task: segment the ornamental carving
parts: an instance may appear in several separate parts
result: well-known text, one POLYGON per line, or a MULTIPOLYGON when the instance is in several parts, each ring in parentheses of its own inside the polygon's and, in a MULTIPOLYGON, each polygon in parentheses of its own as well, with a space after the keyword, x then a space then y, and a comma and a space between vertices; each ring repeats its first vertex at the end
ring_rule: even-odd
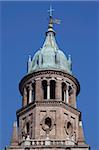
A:
POLYGON ((41 124, 42 128, 47 134, 52 130, 54 125, 55 125, 54 119, 49 115, 47 115, 42 119, 41 124))
POLYGON ((26 137, 25 138, 29 135, 30 137, 31 133, 31 126, 32 120, 30 115, 29 117, 24 120, 22 124, 22 128, 21 131, 22 137, 26 137))
POLYGON ((65 121, 65 126, 64 126, 66 134, 67 134, 70 139, 73 135, 74 133, 73 125, 71 121, 65 121))

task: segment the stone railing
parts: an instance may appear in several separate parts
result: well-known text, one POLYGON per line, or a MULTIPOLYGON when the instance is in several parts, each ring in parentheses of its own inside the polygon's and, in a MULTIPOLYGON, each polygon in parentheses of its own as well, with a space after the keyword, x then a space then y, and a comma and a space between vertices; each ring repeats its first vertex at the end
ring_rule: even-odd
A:
POLYGON ((29 137, 27 137, 27 138, 22 140, 20 144, 23 146, 27 146, 40 147, 46 147, 44 146, 53 147, 53 146, 57 147, 71 145, 75 145, 75 142, 72 140, 67 139, 69 140, 55 140, 47 139, 43 140, 45 139, 41 140, 43 139, 38 140, 34 139, 29 139, 29 137))

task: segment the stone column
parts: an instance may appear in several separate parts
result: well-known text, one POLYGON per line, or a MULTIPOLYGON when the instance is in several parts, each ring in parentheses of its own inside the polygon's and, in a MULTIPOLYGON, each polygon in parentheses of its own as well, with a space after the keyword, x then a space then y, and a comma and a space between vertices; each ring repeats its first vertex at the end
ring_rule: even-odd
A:
POLYGON ((23 107, 27 105, 27 92, 26 87, 24 87, 23 92, 23 107))
POLYGON ((73 104, 76 109, 76 90, 77 89, 73 88, 73 104))
POLYGON ((69 100, 69 104, 73 107, 76 108, 76 90, 73 86, 70 92, 69 100))
POLYGON ((67 84, 66 89, 66 102, 68 105, 69 101, 69 93, 68 92, 69 88, 67 84))
POLYGON ((48 79, 47 84, 47 99, 50 99, 50 81, 48 79))
POLYGON ((60 80, 56 80, 55 95, 55 97, 57 100, 61 100, 62 98, 62 84, 60 80))
POLYGON ((64 102, 66 102, 66 91, 64 89, 64 102))
POLYGON ((29 103, 33 102, 32 101, 32 92, 33 88, 31 83, 29 86, 29 103))

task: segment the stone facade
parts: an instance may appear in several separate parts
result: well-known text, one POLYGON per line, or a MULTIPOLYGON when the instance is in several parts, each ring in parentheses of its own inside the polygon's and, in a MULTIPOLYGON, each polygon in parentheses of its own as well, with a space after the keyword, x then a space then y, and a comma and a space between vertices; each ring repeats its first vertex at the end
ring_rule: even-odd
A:
MULTIPOLYGON (((20 85, 20 91, 23 96, 22 108, 21 109, 17 111, 18 126, 18 134, 17 132, 14 133, 14 137, 13 138, 11 142, 11 146, 6 150, 12 150, 10 149, 16 150, 31 149, 46 149, 46 147, 50 149, 63 149, 80 150, 84 149, 85 150, 89 149, 89 146, 85 144, 82 125, 81 116, 81 112, 77 110, 76 105, 76 97, 79 93, 80 89, 79 83, 76 78, 64 72, 49 70, 51 71, 41 71, 34 74, 31 74, 24 77, 21 81, 19 87, 20 85), (55 81, 55 95, 54 99, 48 98, 50 99, 44 99, 44 90, 42 85, 43 81, 44 81, 48 82, 50 87, 50 81, 55 81), (68 84, 68 88, 70 86, 70 90, 68 94, 68 102, 62 93, 64 89, 62 89, 62 84, 64 83, 68 84), (35 86, 35 100, 34 98, 29 95, 25 89, 29 89, 29 91, 32 89, 26 87, 28 87, 34 84, 35 86), (31 99, 29 103, 29 99, 28 95, 32 98, 31 99), (18 139, 14 138, 15 137, 17 137, 17 133, 18 135, 18 139)), ((29 93, 33 95, 32 92, 29 93)), ((15 127, 14 126, 14 131, 15 131, 15 127)))

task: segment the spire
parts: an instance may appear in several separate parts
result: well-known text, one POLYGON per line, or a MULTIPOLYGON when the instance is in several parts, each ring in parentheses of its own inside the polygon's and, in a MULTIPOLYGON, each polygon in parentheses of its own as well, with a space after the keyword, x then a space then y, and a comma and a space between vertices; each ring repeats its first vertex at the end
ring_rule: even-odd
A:
POLYGON ((79 124, 79 130, 78 139, 78 143, 81 144, 85 143, 84 135, 83 130, 82 121, 80 119, 79 124))
POLYGON ((13 129, 11 141, 11 145, 13 146, 18 145, 18 133, 17 122, 16 120, 13 124, 13 129))
POLYGON ((60 20, 58 19, 53 19, 53 15, 52 14, 54 10, 50 4, 50 9, 48 10, 49 14, 49 20, 48 29, 46 33, 46 35, 50 32, 52 32, 54 35, 55 37, 55 31, 53 29, 53 24, 60 24, 60 20))
POLYGON ((51 47, 55 49, 55 50, 59 49, 56 42, 55 35, 55 31, 53 29, 53 24, 56 24, 54 23, 59 24, 60 21, 57 19, 53 19, 53 14, 52 14, 54 10, 50 4, 50 9, 48 10, 49 14, 49 20, 48 29, 46 33, 46 37, 45 41, 43 45, 43 47, 51 47))

